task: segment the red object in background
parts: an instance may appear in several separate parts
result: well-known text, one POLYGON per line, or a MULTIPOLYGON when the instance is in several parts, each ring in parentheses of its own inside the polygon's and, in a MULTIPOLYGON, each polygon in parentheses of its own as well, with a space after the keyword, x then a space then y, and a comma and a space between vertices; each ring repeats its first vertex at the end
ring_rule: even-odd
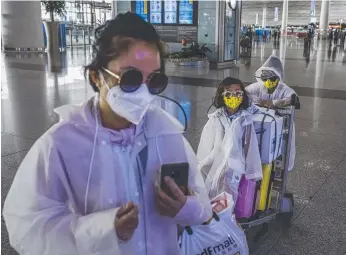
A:
POLYGON ((187 44, 187 40, 183 39, 182 38, 181 44, 184 46, 188 45, 187 44))
POLYGON ((307 36, 307 31, 301 31, 297 33, 297 38, 303 38, 307 36))

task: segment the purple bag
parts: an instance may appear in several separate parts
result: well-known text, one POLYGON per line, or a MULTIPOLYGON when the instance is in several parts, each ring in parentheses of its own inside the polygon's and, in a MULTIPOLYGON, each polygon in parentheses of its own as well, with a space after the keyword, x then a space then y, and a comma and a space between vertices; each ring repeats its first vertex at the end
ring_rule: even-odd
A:
POLYGON ((254 180, 246 180, 245 176, 243 175, 240 182, 238 190, 238 195, 234 211, 236 218, 248 218, 252 216, 256 213, 257 204, 256 187, 256 181, 254 180))

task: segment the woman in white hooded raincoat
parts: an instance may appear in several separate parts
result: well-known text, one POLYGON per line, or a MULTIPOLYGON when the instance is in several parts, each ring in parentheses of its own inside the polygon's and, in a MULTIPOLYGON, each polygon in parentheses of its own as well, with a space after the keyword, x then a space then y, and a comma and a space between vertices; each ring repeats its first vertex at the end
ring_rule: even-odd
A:
POLYGON ((221 82, 217 90, 213 105, 217 108, 216 112, 209 115, 209 119, 203 130, 197 154, 199 168, 205 178, 206 186, 210 199, 224 191, 232 195, 236 203, 240 180, 243 175, 248 179, 258 180, 262 179, 262 168, 257 139, 251 116, 253 112, 257 111, 257 107, 251 105, 241 80, 229 77, 221 82))
POLYGON ((21 164, 5 202, 3 213, 11 244, 20 254, 41 255, 113 255, 117 254, 132 255, 175 255, 179 253, 177 241, 177 224, 186 225, 194 225, 202 223, 211 217, 211 208, 201 175, 198 170, 196 157, 188 142, 183 138, 181 125, 168 114, 159 108, 149 106, 155 95, 163 91, 167 84, 158 37, 154 28, 134 13, 119 14, 114 20, 108 21, 95 31, 95 43, 93 47, 93 62, 86 67, 92 87, 100 93, 81 106, 63 107, 58 110, 62 115, 62 120, 50 129, 34 144, 21 164), (174 199, 167 196, 160 188, 155 185, 157 174, 162 164, 189 162, 189 183, 190 195, 184 195, 172 179, 165 180, 174 195, 174 199))
MULTIPOLYGON (((256 104, 263 107, 267 107, 271 108, 288 106, 291 102, 291 95, 296 94, 294 90, 288 86, 283 82, 284 74, 283 66, 281 60, 277 57, 275 55, 271 55, 263 65, 256 71, 255 75, 257 82, 249 85, 246 89, 250 99, 256 104)), ((295 160, 295 155, 296 151, 295 144, 295 129, 293 129, 291 145, 289 167, 288 166, 289 171, 293 169, 295 160)))

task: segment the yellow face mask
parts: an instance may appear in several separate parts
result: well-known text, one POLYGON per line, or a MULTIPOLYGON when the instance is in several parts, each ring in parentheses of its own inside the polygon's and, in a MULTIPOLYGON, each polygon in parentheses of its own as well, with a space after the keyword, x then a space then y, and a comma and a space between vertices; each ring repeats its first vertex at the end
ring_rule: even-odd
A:
POLYGON ((263 79, 264 86, 268 89, 272 89, 276 87, 277 86, 279 82, 279 78, 277 78, 274 80, 271 78, 267 79, 263 79))
POLYGON ((233 110, 238 108, 241 104, 243 100, 243 98, 241 97, 234 96, 228 97, 224 96, 224 101, 226 106, 233 110))

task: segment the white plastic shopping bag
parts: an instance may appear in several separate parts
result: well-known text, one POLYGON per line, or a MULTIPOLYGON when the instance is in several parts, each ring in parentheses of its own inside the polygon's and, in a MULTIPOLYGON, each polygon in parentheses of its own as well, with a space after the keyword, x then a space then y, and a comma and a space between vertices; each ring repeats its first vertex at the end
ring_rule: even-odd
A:
POLYGON ((185 229, 179 240, 180 244, 180 254, 183 255, 248 255, 249 253, 248 245, 244 231, 239 227, 232 212, 233 210, 232 206, 230 206, 218 213, 214 212, 213 215, 213 219, 207 224, 195 226, 187 227, 185 229))

